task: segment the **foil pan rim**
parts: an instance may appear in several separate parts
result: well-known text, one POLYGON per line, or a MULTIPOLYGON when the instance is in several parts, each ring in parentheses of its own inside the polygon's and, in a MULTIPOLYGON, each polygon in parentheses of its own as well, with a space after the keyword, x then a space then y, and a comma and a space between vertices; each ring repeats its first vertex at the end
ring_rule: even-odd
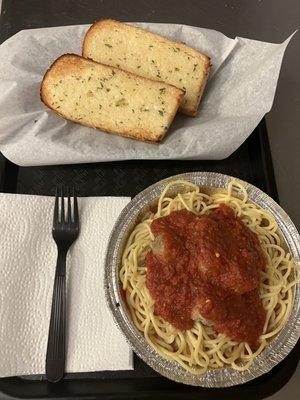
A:
POLYGON ((245 186, 250 200, 267 210, 275 217, 285 242, 294 258, 299 262, 300 258, 300 236, 294 224, 284 210, 269 196, 253 185, 235 177, 213 172, 192 172, 177 175, 164 179, 150 186, 134 197, 121 213, 111 233, 107 250, 104 276, 106 301, 116 324, 125 339, 137 355, 156 371, 162 375, 174 381, 190 385, 210 388, 217 387, 227 387, 245 383, 266 373, 286 357, 296 344, 300 336, 300 287, 298 283, 295 292, 295 299, 292 311, 283 329, 269 345, 254 361, 252 365, 248 370, 240 372, 227 367, 207 371, 203 376, 196 376, 186 371, 174 361, 166 360, 155 351, 146 341, 141 333, 135 328, 121 294, 119 275, 119 267, 121 254, 129 227, 134 223, 139 214, 150 202, 158 197, 168 182, 183 178, 199 185, 215 187, 226 187, 230 180, 234 179, 240 182, 245 186))

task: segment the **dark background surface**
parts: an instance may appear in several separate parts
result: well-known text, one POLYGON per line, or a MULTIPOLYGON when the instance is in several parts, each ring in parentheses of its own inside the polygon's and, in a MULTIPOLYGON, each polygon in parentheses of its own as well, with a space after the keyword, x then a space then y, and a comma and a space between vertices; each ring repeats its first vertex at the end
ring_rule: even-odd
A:
MULTIPOLYGON (((277 0, 243 0, 239 1, 205 0, 188 0, 184 1, 172 0, 125 1, 109 0, 3 0, 2 10, 5 14, 1 21, 0 31, 2 40, 23 29, 84 23, 90 23, 100 18, 114 18, 125 21, 171 22, 198 26, 218 30, 231 37, 240 36, 272 42, 281 42, 299 26, 300 18, 300 1, 296 0, 281 1, 277 0)), ((273 108, 266 118, 271 146, 280 203, 295 221, 296 225, 300 226, 299 192, 300 164, 299 150, 300 146, 300 103, 299 99, 300 79, 300 56, 298 34, 292 41, 286 51, 273 108)), ((99 172, 91 166, 83 166, 72 172, 72 166, 67 166, 62 170, 45 167, 38 170, 24 168, 17 171, 13 168, 6 184, 12 184, 11 191, 30 192, 33 185, 30 180, 31 173, 35 174, 34 193, 47 194, 48 188, 44 177, 53 177, 53 182, 59 170, 61 181, 72 175, 72 180, 76 179, 84 194, 87 188, 84 184, 87 174, 98 179, 103 179, 103 167, 99 172), (17 182, 14 173, 18 175, 17 182)), ((246 167, 249 154, 248 148, 243 145, 238 154, 231 157, 230 168, 226 162, 220 162, 215 169, 225 173, 229 173, 247 179, 246 167), (243 157, 241 162, 238 157, 243 157)), ((299 367, 291 382, 275 395, 271 399, 299 399, 300 389, 299 377, 300 379, 299 367)), ((171 168, 171 163, 161 162, 156 167, 160 174, 167 176, 180 171, 185 166, 179 165, 171 168)), ((260 166, 247 178, 255 183, 260 181, 260 166)), ((257 154, 261 149, 256 141, 251 141, 251 156, 256 163, 255 153, 257 145, 257 154)), ((211 164, 201 163, 202 168, 212 169, 211 164)), ((134 163, 127 168, 127 172, 136 167, 134 163)), ((258 398, 253 390, 250 398, 258 398)), ((148 167, 144 163, 146 180, 148 167)), ((104 169, 108 170, 113 166, 108 164, 104 169)), ((196 165, 188 169, 199 169, 196 165)), ((267 187, 262 187, 265 191, 270 192, 267 187)), ((2 165, 0 159, 0 174, 2 165)), ((124 172, 121 166, 120 172, 124 172)))

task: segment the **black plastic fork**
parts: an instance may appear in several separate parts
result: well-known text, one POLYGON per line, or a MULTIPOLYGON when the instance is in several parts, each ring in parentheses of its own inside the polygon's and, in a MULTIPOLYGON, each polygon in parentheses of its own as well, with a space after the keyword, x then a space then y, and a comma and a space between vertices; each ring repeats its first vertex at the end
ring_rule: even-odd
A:
POLYGON ((73 201, 71 202, 70 189, 64 190, 63 187, 57 187, 56 192, 52 233, 53 238, 56 243, 58 251, 57 261, 53 293, 51 315, 49 329, 46 362, 46 376, 49 382, 57 382, 63 378, 65 367, 65 337, 66 315, 66 259, 67 253, 70 247, 77 238, 79 234, 79 220, 77 199, 74 193, 74 188, 72 192, 73 201), (64 196, 65 192, 67 199, 67 207, 65 207, 65 200, 64 196))

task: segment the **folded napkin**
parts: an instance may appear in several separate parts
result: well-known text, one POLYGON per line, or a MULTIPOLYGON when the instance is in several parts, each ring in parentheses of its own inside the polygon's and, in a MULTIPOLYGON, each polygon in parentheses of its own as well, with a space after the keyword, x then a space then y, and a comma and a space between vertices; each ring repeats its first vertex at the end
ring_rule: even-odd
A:
MULTIPOLYGON (((51 232, 53 215, 54 198, 40 196, 0 194, 0 373, 0 377, 44 373, 47 343, 57 251, 51 232)), ((100 198, 78 198, 81 229, 80 236, 69 251, 67 261, 67 347, 66 372, 78 372, 108 370, 126 370, 133 369, 132 352, 114 323, 105 301, 103 276, 105 254, 110 233, 116 219, 125 205, 129 202, 129 198, 104 197, 100 198)))

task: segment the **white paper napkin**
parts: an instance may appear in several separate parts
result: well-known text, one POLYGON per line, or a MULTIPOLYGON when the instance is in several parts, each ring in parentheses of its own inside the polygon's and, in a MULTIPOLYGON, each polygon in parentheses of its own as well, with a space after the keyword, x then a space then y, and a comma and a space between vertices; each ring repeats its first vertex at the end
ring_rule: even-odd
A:
POLYGON ((241 38, 230 39, 217 31, 183 25, 165 24, 139 23, 139 26, 186 43, 210 56, 212 61, 212 71, 197 117, 193 118, 181 115, 177 115, 164 141, 159 145, 144 143, 104 133, 64 120, 49 110, 41 103, 39 93, 41 80, 47 69, 57 57, 64 53, 74 52, 81 55, 82 41, 88 26, 84 25, 38 29, 22 31, 13 36, 0 46, 0 149, 8 159, 22 166, 77 163, 133 159, 221 159, 227 157, 241 145, 272 106, 283 55, 291 37, 281 44, 275 44, 241 38))
MULTIPOLYGON (((45 360, 57 251, 51 235, 54 199, 50 197, 6 194, 1 193, 0 198, 0 377, 31 374, 40 374, 45 372, 45 360)), ((110 370, 126 370, 133 369, 132 352, 114 323, 105 301, 103 276, 105 254, 109 236, 116 219, 125 205, 129 202, 129 198, 104 197, 100 198, 78 198, 81 229, 79 238, 71 248, 67 260, 67 347, 66 372, 76 372, 110 370)))

